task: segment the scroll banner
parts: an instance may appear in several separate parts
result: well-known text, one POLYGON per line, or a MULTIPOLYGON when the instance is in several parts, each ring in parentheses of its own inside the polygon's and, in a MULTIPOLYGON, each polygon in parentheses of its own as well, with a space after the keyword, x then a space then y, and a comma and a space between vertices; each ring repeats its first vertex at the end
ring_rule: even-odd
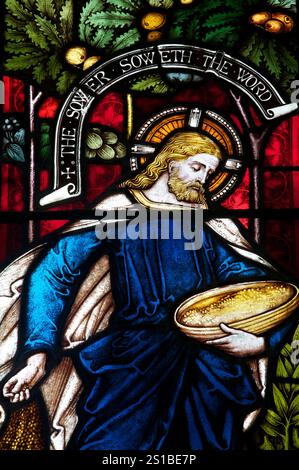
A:
POLYGON ((65 101, 59 115, 56 129, 54 163, 55 170, 54 179, 54 190, 40 200, 40 205, 45 206, 80 196, 82 190, 80 164, 83 126, 88 112, 94 102, 104 93, 119 82, 124 81, 138 74, 143 74, 147 71, 161 70, 166 72, 177 71, 195 72, 214 75, 237 88, 251 99, 259 109, 265 119, 271 120, 295 111, 298 107, 298 103, 286 103, 272 84, 258 72, 240 60, 220 51, 214 51, 200 47, 177 44, 165 44, 133 50, 117 56, 94 68, 80 81, 79 85, 72 90, 65 101))

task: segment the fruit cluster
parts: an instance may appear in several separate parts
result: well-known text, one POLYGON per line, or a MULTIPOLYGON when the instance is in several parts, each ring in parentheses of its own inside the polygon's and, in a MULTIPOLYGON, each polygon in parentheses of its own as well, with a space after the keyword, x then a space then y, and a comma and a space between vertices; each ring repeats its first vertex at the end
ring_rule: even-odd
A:
POLYGON ((87 158, 92 159, 98 157, 104 160, 111 160, 114 158, 120 159, 126 157, 126 148, 124 144, 119 141, 117 134, 111 131, 104 130, 98 127, 94 127, 89 130, 86 141, 86 150, 85 154, 87 158))
POLYGON ((263 28, 266 32, 277 34, 290 32, 294 26, 294 22, 292 18, 288 15, 284 13, 262 11, 264 12, 259 12, 254 14, 249 18, 249 22, 255 26, 263 28))

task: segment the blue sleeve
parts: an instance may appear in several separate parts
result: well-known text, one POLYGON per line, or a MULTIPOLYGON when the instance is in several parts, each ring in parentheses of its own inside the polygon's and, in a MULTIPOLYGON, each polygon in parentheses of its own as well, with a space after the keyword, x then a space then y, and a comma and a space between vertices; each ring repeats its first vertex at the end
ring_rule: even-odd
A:
POLYGON ((64 236, 41 258, 31 273, 27 281, 22 309, 21 321, 23 329, 21 337, 20 352, 25 355, 40 351, 47 351, 51 359, 59 355, 61 336, 64 321, 82 280, 86 274, 89 266, 100 251, 102 242, 97 238, 94 228, 86 231, 64 236))
MULTIPOLYGON (((217 280, 224 284, 254 280, 264 280, 276 279, 280 275, 267 268, 241 256, 231 248, 221 239, 212 237, 213 250, 214 254, 214 269, 217 280)), ((297 315, 293 315, 275 329, 264 334, 267 344, 267 354, 276 354, 288 339, 289 336, 296 327, 298 323, 297 315)), ((281 280, 285 277, 281 274, 281 280)))
POLYGON ((213 263, 215 276, 220 283, 226 284, 234 282, 244 282, 252 280, 272 279, 275 274, 264 266, 240 255, 221 239, 218 238, 213 241, 214 261, 213 263))

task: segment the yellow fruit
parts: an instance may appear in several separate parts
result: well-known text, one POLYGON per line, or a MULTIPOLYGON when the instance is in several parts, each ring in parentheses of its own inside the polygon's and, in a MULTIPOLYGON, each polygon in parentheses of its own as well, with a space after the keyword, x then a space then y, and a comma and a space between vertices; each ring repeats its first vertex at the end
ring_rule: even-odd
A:
POLYGON ((77 46, 79 47, 72 47, 67 50, 65 56, 67 62, 72 65, 81 65, 86 59, 87 55, 87 51, 85 47, 81 47, 77 46))
POLYGON ((158 12, 149 12, 142 17, 141 21, 141 25, 144 29, 149 30, 155 30, 159 29, 163 27, 166 21, 166 14, 158 12))
POLYGON ((194 0, 180 0, 180 3, 184 5, 191 4, 192 4, 194 0))
POLYGON ((263 25, 266 21, 271 19, 271 13, 267 12, 260 12, 256 13, 251 16, 250 15, 249 21, 251 24, 258 25, 263 25))
POLYGON ((266 31, 271 33, 278 34, 284 32, 284 24, 279 20, 275 19, 271 19, 266 22, 264 26, 266 31))
POLYGON ((101 57, 99 56, 92 56, 90 57, 84 61, 83 68, 84 71, 88 69, 101 60, 101 57))
POLYGON ((272 13, 272 19, 276 19, 280 21, 284 24, 284 31, 287 32, 291 31, 292 30, 294 26, 294 22, 292 18, 289 16, 283 13, 272 13))
POLYGON ((147 35, 147 40, 148 42, 152 42, 160 40, 162 36, 162 32, 160 31, 150 31, 147 35))

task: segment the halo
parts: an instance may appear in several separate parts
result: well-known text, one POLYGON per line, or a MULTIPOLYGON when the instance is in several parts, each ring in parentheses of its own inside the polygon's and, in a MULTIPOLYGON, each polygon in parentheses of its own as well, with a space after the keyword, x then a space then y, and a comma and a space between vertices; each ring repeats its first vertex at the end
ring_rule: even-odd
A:
POLYGON ((130 162, 131 170, 135 172, 141 169, 153 159, 153 155, 166 138, 172 134, 182 130, 198 131, 207 135, 224 149, 225 156, 225 163, 221 168, 214 176, 208 185, 207 192, 211 201, 215 202, 225 198, 231 192, 242 176, 244 163, 243 160, 243 148, 241 140, 235 128, 224 118, 215 112, 208 110, 202 110, 197 107, 175 106, 164 110, 154 115, 144 123, 135 136, 135 141, 131 148, 131 153, 130 162))

